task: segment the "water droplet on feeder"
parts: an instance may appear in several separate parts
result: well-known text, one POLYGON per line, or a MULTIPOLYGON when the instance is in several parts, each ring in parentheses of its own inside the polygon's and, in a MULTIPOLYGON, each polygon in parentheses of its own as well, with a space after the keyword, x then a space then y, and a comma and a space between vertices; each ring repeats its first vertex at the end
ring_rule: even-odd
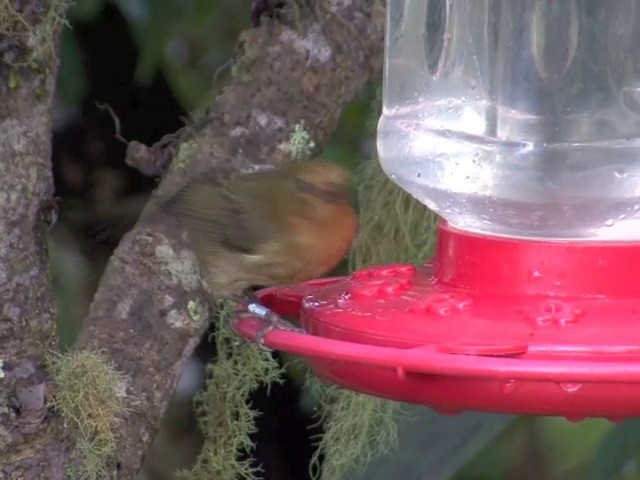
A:
POLYGON ((515 391, 519 388, 519 385, 516 380, 512 379, 511 379, 502 383, 500 389, 502 393, 507 394, 513 393, 515 391))
POLYGON ((537 268, 533 268, 530 272, 531 278, 536 279, 542 278, 543 276, 542 272, 538 269, 537 268))
POLYGON ((558 384, 561 389, 568 393, 574 393, 578 391, 582 387, 582 383, 567 382, 563 382, 558 384))

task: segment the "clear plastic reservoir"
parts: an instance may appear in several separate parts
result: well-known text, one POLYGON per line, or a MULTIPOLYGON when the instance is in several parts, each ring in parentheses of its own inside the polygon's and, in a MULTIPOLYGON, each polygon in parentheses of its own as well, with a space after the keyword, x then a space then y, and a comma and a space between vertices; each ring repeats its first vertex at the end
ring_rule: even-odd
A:
POLYGON ((383 169, 400 186, 457 227, 474 232, 520 237, 620 240, 640 240, 640 0, 389 0, 384 81, 384 107, 378 130, 378 150, 383 169))

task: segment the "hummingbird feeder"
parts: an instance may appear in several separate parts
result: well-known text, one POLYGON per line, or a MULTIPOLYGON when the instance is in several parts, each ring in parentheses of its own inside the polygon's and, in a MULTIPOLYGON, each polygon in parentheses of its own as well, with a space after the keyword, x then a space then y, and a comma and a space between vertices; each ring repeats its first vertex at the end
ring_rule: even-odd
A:
MULTIPOLYGON (((388 177, 442 217, 435 254, 425 265, 395 264, 364 268, 347 277, 328 278, 283 288, 269 288, 257 293, 263 304, 282 316, 297 316, 306 333, 275 330, 264 336, 266 346, 304 356, 319 378, 360 392, 401 401, 423 404, 446 414, 468 410, 563 416, 573 420, 602 416, 614 421, 640 415, 640 5, 634 0, 569 0, 389 0, 387 15, 383 110, 378 127, 378 157, 388 177)), ((253 339, 264 323, 255 316, 242 316, 236 327, 245 338, 253 339)))

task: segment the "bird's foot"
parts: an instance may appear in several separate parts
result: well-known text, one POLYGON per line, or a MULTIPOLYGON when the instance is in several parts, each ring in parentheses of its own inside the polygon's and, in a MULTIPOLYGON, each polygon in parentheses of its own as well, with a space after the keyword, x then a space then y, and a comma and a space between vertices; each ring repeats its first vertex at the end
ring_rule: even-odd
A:
POLYGON ((266 322, 266 325, 258 331, 255 337, 256 343, 262 348, 269 351, 271 350, 264 343, 264 337, 270 332, 274 330, 283 330, 304 333, 304 330, 292 324, 258 302, 252 302, 247 305, 247 311, 266 322))

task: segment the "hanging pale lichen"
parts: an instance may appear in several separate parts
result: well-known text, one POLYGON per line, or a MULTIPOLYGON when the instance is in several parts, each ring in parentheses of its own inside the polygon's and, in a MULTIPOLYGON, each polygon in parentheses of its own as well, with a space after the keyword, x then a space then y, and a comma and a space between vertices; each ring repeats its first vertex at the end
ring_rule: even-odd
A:
POLYGON ((318 436, 318 446, 311 460, 310 469, 310 477, 314 479, 331 480, 341 480, 349 470, 358 470, 367 466, 370 462, 396 448, 398 444, 397 419, 401 404, 343 389, 333 385, 322 384, 316 377, 310 374, 306 386, 316 393, 318 400, 318 418, 324 429, 324 433, 318 436))
MULTIPOLYGON (((349 255, 349 266, 351 271, 373 264, 403 262, 421 264, 434 251, 437 216, 397 186, 384 173, 376 158, 364 163, 356 176, 359 211, 359 234, 349 255)), ((306 388, 311 388, 318 400, 318 417, 324 428, 324 434, 319 437, 310 472, 313 479, 330 480, 341 480, 349 471, 362 469, 372 461, 397 447, 397 418, 403 404, 322 384, 311 375, 306 388)))
POLYGON ((254 480, 259 470, 252 465, 250 455, 255 446, 249 436, 256 432, 255 420, 260 413, 250 407, 250 395, 262 385, 269 385, 283 382, 283 371, 277 361, 266 351, 253 344, 242 341, 231 329, 229 323, 234 307, 231 302, 219 302, 215 317, 215 339, 217 354, 216 360, 208 365, 206 386, 196 399, 198 417, 204 440, 202 449, 194 467, 189 471, 180 472, 179 477, 184 480, 198 480, 214 478, 218 480, 254 480))
POLYGON ((357 185, 360 231, 349 256, 349 267, 351 271, 369 265, 402 262, 421 264, 432 254, 435 244, 435 234, 438 217, 410 195, 400 188, 385 175, 377 159, 373 159, 364 163, 357 174, 355 184, 357 185))

